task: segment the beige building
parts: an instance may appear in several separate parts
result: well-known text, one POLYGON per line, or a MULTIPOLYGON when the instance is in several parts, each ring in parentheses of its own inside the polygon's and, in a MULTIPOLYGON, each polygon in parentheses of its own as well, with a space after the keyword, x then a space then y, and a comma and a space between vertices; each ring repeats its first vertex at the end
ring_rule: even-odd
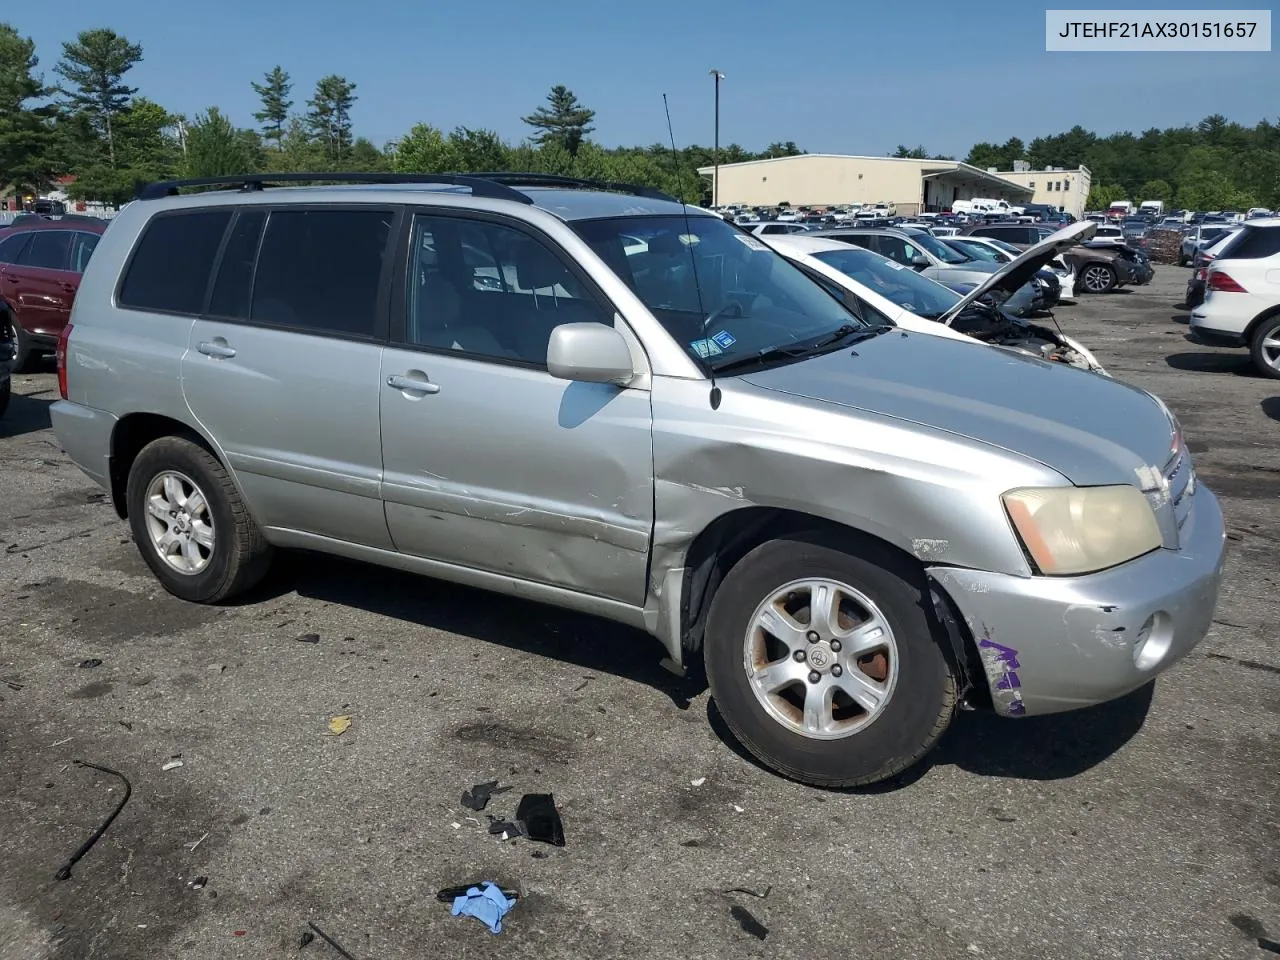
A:
POLYGON ((997 172, 993 167, 988 172, 1003 179, 1026 186, 1034 191, 1032 202, 1053 206, 1073 215, 1077 219, 1082 219, 1092 180, 1091 172, 1083 165, 1074 169, 1066 169, 1059 167, 1050 167, 1031 171, 1029 164, 1019 163, 1015 166, 1028 168, 997 172))
POLYGON ((978 198, 1003 199, 1015 204, 1031 202, 1032 188, 958 161, 907 159, 821 154, 802 155, 719 165, 719 191, 714 190, 715 167, 701 167, 698 173, 711 182, 713 196, 720 205, 775 206, 783 202, 796 206, 825 206, 853 203, 891 202, 902 216, 947 209, 954 201, 978 198))

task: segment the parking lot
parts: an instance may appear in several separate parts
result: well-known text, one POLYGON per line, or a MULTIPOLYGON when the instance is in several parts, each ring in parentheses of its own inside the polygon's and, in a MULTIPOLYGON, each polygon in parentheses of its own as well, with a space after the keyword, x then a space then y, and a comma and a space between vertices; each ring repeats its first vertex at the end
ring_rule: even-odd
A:
POLYGON ((756 766, 730 739, 702 684, 665 673, 657 642, 608 623, 403 574, 323 558, 284 556, 265 588, 223 609, 184 604, 161 591, 105 497, 61 454, 48 423, 58 386, 52 372, 18 376, 0 440, 0 959, 338 957, 320 939, 298 951, 309 920, 361 960, 432 957, 799 956, 813 957, 1265 957, 1258 939, 1280 941, 1280 657, 1274 624, 1280 548, 1280 383, 1252 374, 1247 353, 1191 345, 1181 302, 1187 270, 1162 265, 1151 285, 1060 306, 1062 329, 1092 349, 1113 375, 1160 394, 1181 419, 1202 480, 1223 498, 1232 543, 1227 581, 1210 636, 1153 687, 1093 711, 1018 721, 961 713, 929 764, 906 780, 871 792, 825 793, 786 781, 756 766), (522 793, 553 792, 568 838, 563 848, 489 835, 487 814, 511 818, 522 793), (484 878, 521 892, 498 937, 435 900, 437 889, 484 878), (63 882, 53 875, 119 801, 120 782, 72 763, 77 758, 124 772, 134 792, 119 817, 63 882), (460 806, 462 790, 493 778, 511 786, 479 814, 460 806), (744 931, 731 909, 744 908, 769 931, 763 940, 744 931), (350 716, 349 730, 331 735, 332 717, 350 716))

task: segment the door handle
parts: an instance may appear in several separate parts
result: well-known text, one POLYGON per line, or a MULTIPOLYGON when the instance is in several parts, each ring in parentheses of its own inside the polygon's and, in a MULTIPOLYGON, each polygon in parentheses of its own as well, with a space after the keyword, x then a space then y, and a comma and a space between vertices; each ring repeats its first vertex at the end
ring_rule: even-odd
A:
POLYGON ((214 341, 204 341, 199 343, 197 350, 202 354, 215 358, 231 358, 236 356, 236 350, 228 345, 224 342, 214 341))
POLYGON ((78 289, 77 285, 70 283, 63 283, 62 288, 64 292, 74 294, 78 289))
POLYGON ((392 375, 387 377, 387 385, 395 389, 426 394, 437 394, 440 390, 440 386, 424 378, 392 375))

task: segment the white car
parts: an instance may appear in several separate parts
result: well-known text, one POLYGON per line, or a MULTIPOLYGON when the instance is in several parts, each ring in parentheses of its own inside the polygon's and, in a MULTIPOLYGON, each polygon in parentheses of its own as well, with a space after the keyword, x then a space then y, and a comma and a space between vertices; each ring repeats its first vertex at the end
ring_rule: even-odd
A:
POLYGON ((825 238, 798 236, 770 236, 765 242, 814 279, 857 308, 869 322, 893 324, 907 331, 1010 348, 1050 361, 1056 361, 1108 376, 1092 353, 1070 337, 1011 316, 979 301, 987 293, 1005 294, 1020 288, 1044 263, 1076 240, 1050 239, 1037 244, 963 296, 897 262, 865 248, 825 238))
MULTIPOLYGON (((976 236, 949 236, 943 238, 948 245, 979 257, 1001 263, 1011 262, 1023 253, 1022 249, 999 239, 976 236)), ((1075 270, 1060 256, 1054 258, 1048 265, 1058 277, 1061 287, 1060 299, 1071 299, 1075 288, 1076 279, 1075 270)))
POLYGON ((1190 322, 1192 337, 1207 345, 1249 348, 1254 367, 1265 377, 1280 379, 1280 217, 1247 221, 1235 236, 1228 241, 1208 265, 1204 301, 1192 311, 1190 322))
POLYGON ((785 221, 780 218, 775 221, 763 221, 740 224, 744 229, 758 236, 787 235, 810 232, 810 227, 804 223, 793 221, 785 221))

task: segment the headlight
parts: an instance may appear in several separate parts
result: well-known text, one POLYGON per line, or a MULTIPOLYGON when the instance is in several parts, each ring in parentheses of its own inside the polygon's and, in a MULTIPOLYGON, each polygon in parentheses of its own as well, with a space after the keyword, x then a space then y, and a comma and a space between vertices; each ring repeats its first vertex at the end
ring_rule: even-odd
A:
POLYGON ((1161 547, 1163 540, 1153 511, 1144 494, 1132 485, 1103 487, 1023 488, 1006 492, 1001 499, 1023 544, 1042 575, 1066 575, 1091 573, 1117 565, 1161 547))

